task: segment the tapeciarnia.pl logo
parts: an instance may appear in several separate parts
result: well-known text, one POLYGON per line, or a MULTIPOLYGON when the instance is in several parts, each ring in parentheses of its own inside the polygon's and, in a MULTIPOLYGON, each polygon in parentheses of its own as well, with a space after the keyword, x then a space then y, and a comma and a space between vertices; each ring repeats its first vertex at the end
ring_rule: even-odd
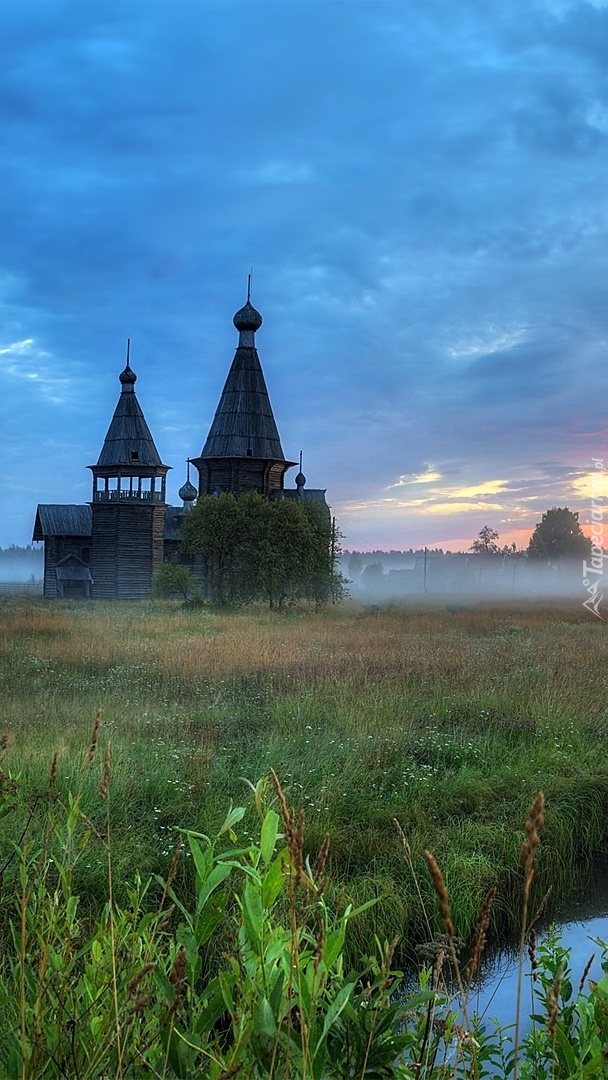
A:
POLYGON ((604 551, 604 479, 605 475, 604 460, 599 458, 591 458, 594 465, 591 482, 591 524, 592 542, 590 563, 583 559, 583 585, 589 595, 583 603, 583 607, 601 619, 604 618, 599 609, 604 595, 603 591, 604 581, 604 561, 608 556, 604 551))

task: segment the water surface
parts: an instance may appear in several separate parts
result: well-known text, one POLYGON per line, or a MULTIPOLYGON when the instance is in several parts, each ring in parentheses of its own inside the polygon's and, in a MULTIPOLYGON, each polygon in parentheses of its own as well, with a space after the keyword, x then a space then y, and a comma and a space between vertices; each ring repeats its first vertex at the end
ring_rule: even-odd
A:
MULTIPOLYGON (((554 925, 559 933, 562 945, 571 951, 570 962, 572 982, 575 993, 590 956, 595 952, 595 958, 587 978, 597 979, 602 975, 601 962, 602 950, 593 939, 598 939, 608 942, 608 859, 594 867, 576 895, 570 898, 554 917, 552 923, 546 922, 539 928, 537 939, 541 940, 554 925)), ((514 947, 490 949, 483 965, 480 986, 471 994, 470 1009, 486 1019, 496 1016, 502 1025, 514 1024, 518 969, 517 952, 514 947)), ((524 991, 522 995, 522 1034, 529 1028, 529 1015, 533 1008, 530 963, 526 955, 524 991)))

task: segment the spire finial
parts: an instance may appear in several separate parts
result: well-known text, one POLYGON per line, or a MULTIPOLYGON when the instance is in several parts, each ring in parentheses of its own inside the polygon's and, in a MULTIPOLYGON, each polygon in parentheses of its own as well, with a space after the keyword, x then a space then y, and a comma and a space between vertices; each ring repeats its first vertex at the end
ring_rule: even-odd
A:
POLYGON ((302 470, 302 464, 303 454, 300 450, 299 459, 299 471, 295 479, 296 486, 299 497, 303 497, 303 489, 306 482, 306 478, 302 470))
POLYGON ((251 286, 253 267, 251 267, 251 271, 248 275, 247 301, 248 304, 250 302, 251 290, 251 286))
POLYGON ((187 482, 190 482, 190 459, 189 457, 185 460, 187 460, 187 482))
POLYGON ((127 343, 126 364, 124 369, 119 376, 119 380, 124 390, 133 390, 137 377, 130 367, 130 349, 131 339, 127 338, 127 343))

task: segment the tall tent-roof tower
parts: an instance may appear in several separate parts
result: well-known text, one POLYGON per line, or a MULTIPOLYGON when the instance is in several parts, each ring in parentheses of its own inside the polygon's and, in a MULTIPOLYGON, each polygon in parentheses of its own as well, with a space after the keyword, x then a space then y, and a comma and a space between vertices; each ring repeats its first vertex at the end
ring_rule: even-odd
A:
POLYGON ((126 366, 119 376, 121 392, 96 465, 89 466, 93 474, 91 550, 91 569, 96 597, 135 599, 149 595, 152 578, 162 564, 164 556, 164 533, 166 502, 166 477, 169 467, 163 464, 135 393, 136 373, 131 369, 129 360, 130 346, 129 342, 126 366))
POLYGON ((128 357, 125 368, 120 374, 121 392, 96 465, 91 467, 94 471, 108 469, 136 464, 147 469, 168 468, 163 466, 152 436, 134 390, 137 376, 131 368, 128 357))
POLYGON ((285 472, 297 463, 286 460, 282 448, 255 342, 255 334, 262 324, 262 317, 252 305, 248 294, 246 304, 234 315, 233 322, 239 333, 238 344, 211 427, 200 456, 191 460, 199 474, 199 495, 255 490, 267 496, 283 490, 285 472))

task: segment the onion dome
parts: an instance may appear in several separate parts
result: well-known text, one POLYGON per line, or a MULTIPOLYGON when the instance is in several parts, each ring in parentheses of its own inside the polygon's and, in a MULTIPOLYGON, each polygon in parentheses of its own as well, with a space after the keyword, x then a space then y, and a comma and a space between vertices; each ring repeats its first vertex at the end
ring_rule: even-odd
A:
POLYGON ((123 387, 129 386, 133 386, 137 380, 137 376, 127 361, 127 364, 124 370, 119 374, 119 380, 123 387))
POLYGON ((245 305, 234 315, 233 322, 236 329, 240 331, 257 331, 261 326, 263 321, 259 312, 253 307, 248 299, 245 305))
POLYGON ((196 499, 198 494, 197 490, 191 482, 188 479, 179 490, 178 494, 180 499, 185 503, 192 502, 196 499))
POLYGON ((303 456, 302 451, 300 451, 299 460, 299 471, 295 478, 295 482, 297 489, 299 495, 302 495, 303 489, 306 483, 306 478, 303 473, 302 466, 302 460, 303 456))

